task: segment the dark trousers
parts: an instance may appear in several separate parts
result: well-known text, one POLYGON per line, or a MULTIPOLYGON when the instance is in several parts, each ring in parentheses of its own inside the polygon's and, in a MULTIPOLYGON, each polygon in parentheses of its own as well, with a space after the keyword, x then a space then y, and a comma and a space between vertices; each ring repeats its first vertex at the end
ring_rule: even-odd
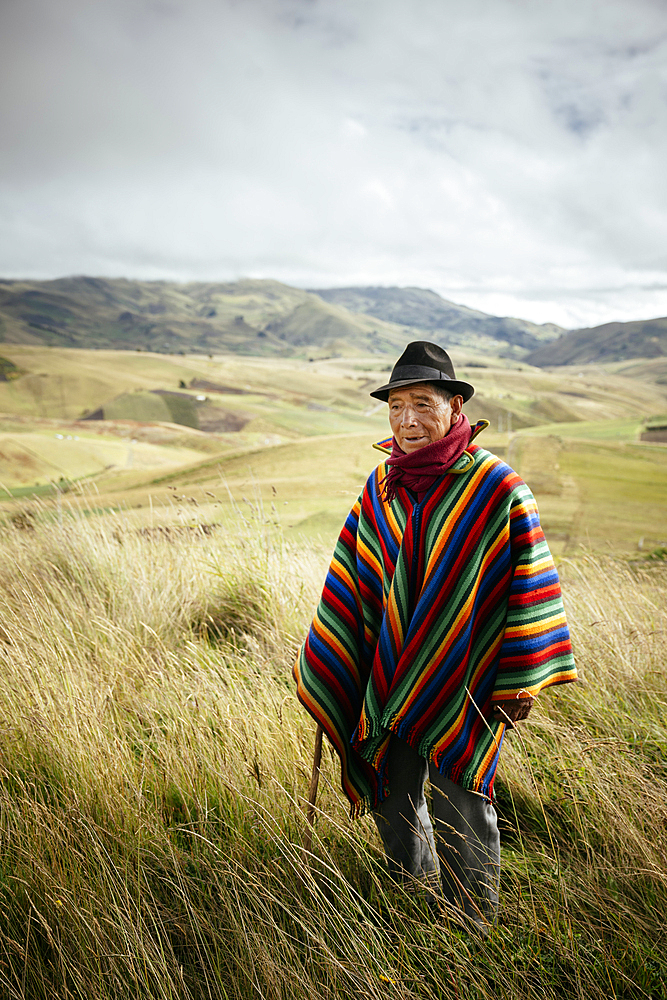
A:
POLYGON ((439 881, 445 899, 482 925, 495 919, 498 903, 500 848, 496 811, 488 798, 462 788, 440 774, 438 770, 400 738, 392 736, 387 763, 390 793, 373 813, 387 856, 389 871, 393 878, 409 887, 411 882, 435 890, 439 881), (435 837, 424 794, 424 784, 428 776, 432 785, 435 837))

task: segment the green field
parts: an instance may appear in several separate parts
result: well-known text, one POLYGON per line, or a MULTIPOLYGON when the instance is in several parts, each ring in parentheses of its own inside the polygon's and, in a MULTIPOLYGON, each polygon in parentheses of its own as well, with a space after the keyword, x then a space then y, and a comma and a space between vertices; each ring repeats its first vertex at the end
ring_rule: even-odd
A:
MULTIPOLYGON (((379 457, 371 444, 387 435, 386 408, 367 394, 387 377, 388 364, 380 358, 338 358, 313 361, 226 356, 174 355, 2 345, 13 376, 0 384, 0 500, 12 495, 26 504, 31 486, 40 494, 51 483, 66 480, 81 503, 114 507, 132 510, 136 519, 167 520, 197 506, 213 521, 230 502, 261 504, 288 534, 319 538, 330 546, 347 511, 379 457), (95 421, 80 419, 97 410, 107 419, 95 421)), ((452 352, 459 374, 476 384, 477 393, 466 407, 471 421, 484 417, 491 423, 478 442, 509 461, 534 489, 551 546, 557 555, 574 555, 580 547, 647 554, 667 543, 667 448, 638 441, 644 421, 667 410, 667 382, 662 359, 547 371, 454 347, 452 352)))

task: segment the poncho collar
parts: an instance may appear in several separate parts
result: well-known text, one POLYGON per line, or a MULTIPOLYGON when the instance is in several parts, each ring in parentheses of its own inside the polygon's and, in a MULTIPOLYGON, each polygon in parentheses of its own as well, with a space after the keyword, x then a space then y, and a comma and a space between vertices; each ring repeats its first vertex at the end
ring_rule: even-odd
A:
POLYGON ((488 426, 488 420, 480 420, 471 428, 466 414, 461 414, 456 424, 452 425, 448 434, 442 439, 414 452, 407 454, 401 449, 394 438, 383 441, 374 446, 385 453, 391 451, 387 464, 391 468, 380 484, 382 489, 380 494, 388 503, 395 499, 397 487, 401 486, 417 493, 420 500, 433 485, 436 479, 444 474, 456 464, 463 454, 468 455, 466 448, 478 434, 488 426))

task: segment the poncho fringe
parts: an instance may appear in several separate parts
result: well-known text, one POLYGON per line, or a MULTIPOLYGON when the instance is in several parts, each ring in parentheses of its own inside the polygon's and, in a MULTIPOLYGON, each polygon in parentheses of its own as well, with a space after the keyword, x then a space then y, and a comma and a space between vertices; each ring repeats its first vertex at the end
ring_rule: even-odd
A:
POLYGON ((534 498, 518 475, 495 456, 473 444, 465 455, 418 502, 401 486, 391 504, 379 497, 379 485, 388 471, 384 462, 372 473, 341 531, 315 617, 294 669, 299 700, 322 727, 341 759, 341 783, 355 816, 376 805, 390 792, 391 776, 386 773, 387 748, 392 733, 399 735, 459 786, 491 796, 505 725, 492 719, 491 701, 514 698, 522 691, 535 696, 546 687, 577 679, 557 574, 542 531, 534 498))

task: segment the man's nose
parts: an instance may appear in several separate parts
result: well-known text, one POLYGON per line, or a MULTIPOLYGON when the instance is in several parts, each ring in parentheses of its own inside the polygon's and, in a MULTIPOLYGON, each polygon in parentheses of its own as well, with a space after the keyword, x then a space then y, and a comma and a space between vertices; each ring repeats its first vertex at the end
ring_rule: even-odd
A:
POLYGON ((412 406, 408 405, 404 409, 402 413, 401 426, 409 426, 413 425, 417 423, 416 412, 412 406))

